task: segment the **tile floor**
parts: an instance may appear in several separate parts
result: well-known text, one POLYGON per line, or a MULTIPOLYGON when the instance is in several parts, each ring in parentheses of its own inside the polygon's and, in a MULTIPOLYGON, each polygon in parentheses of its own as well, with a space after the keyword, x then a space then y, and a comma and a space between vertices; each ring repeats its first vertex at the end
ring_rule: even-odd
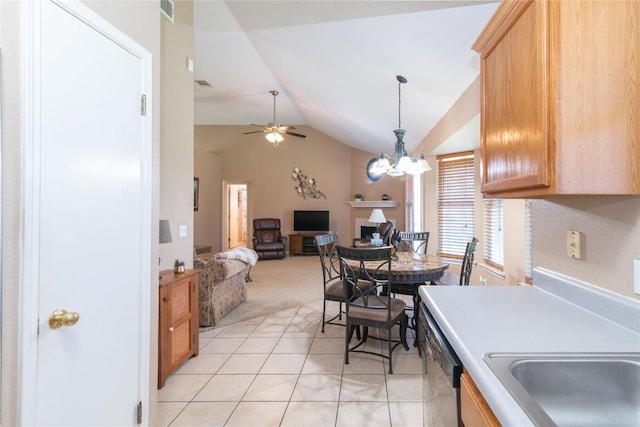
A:
MULTIPOLYGON (((158 426, 243 426, 250 427, 273 426, 367 426, 422 426, 422 392, 421 361, 413 344, 412 330, 408 330, 409 352, 400 346, 393 353, 393 375, 388 374, 388 361, 380 357, 351 353, 349 365, 343 365, 344 327, 327 325, 323 334, 320 327, 322 304, 314 303, 200 333, 200 355, 190 360, 167 379, 165 386, 158 393, 158 426)), ((368 345, 386 348, 380 340, 369 340, 368 345)), ((337 313, 337 304, 330 303, 327 313, 337 313)))

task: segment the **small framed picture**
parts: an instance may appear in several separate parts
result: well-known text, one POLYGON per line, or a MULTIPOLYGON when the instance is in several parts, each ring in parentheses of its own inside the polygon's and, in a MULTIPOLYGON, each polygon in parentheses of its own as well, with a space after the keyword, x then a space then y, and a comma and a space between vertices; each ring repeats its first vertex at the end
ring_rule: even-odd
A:
POLYGON ((193 192, 194 190, 194 211, 198 211, 199 197, 199 179, 198 177, 194 177, 193 192))

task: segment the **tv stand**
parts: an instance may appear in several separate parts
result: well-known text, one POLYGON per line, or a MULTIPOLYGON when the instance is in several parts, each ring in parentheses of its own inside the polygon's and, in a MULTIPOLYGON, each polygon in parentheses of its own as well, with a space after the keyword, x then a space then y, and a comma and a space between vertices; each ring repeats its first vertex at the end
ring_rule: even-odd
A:
POLYGON ((289 234, 289 252, 290 256, 295 255, 314 255, 318 254, 317 245, 316 246, 315 236, 324 234, 327 232, 299 232, 301 233, 289 234))

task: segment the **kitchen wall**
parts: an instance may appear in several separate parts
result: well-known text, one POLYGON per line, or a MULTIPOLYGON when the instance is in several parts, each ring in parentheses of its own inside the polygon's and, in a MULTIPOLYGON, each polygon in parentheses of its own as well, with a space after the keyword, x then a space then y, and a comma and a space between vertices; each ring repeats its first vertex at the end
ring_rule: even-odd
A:
POLYGON ((639 295, 633 293, 633 259, 640 259, 640 196, 600 196, 598 197, 569 197, 533 201, 532 212, 533 266, 541 266, 565 274, 629 297, 640 299, 639 295), (578 260, 566 257, 566 230, 581 231, 583 239, 582 259, 578 260))
MULTIPOLYGON (((195 131, 195 142, 196 148, 195 173, 200 179, 201 190, 199 202, 213 206, 210 213, 196 212, 196 234, 195 241, 199 244, 212 244, 214 251, 220 250, 222 234, 220 214, 222 201, 221 192, 223 182, 249 182, 249 218, 276 217, 282 219, 282 232, 287 235, 293 231, 293 210, 330 210, 330 229, 337 233, 343 242, 350 244, 355 234, 353 220, 358 213, 346 202, 353 200, 353 194, 360 191, 367 200, 379 199, 384 192, 403 205, 404 184, 402 179, 388 179, 373 183, 367 183, 365 172, 366 163, 375 155, 355 150, 309 127, 301 126, 296 130, 308 136, 304 139, 288 137, 276 148, 265 141, 262 135, 241 135, 247 128, 242 126, 219 126, 197 125, 195 131), (308 177, 316 180, 318 189, 326 194, 326 199, 304 199, 297 194, 291 174, 294 167, 300 168, 308 177), (211 222, 214 230, 209 230, 211 222)), ((392 217, 401 216, 401 208, 389 211, 392 217)), ((361 215, 369 216, 370 209, 361 215)))

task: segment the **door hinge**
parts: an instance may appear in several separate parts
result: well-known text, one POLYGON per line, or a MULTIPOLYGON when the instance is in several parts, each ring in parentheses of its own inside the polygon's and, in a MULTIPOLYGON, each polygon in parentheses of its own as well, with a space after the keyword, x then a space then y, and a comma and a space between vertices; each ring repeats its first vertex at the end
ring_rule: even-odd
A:
POLYGON ((138 425, 142 424, 142 402, 140 401, 137 406, 137 410, 136 421, 138 425))
POLYGON ((146 115, 146 95, 143 94, 141 97, 141 115, 144 116, 146 115))

